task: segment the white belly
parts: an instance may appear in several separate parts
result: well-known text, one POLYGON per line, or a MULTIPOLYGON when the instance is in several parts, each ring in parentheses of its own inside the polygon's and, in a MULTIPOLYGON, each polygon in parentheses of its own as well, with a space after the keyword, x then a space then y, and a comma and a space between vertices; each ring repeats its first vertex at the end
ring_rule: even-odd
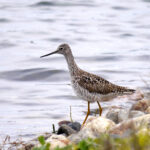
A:
POLYGON ((72 86, 74 90, 77 95, 78 96, 82 99, 90 102, 100 101, 100 99, 101 95, 100 94, 92 93, 91 93, 87 90, 81 87, 78 83, 74 83, 73 85, 72 83, 72 86))
POLYGON ((83 88, 77 83, 73 82, 75 83, 72 83, 72 86, 77 96, 86 101, 92 102, 99 101, 109 101, 111 99, 116 98, 114 97, 119 96, 115 93, 112 93, 104 95, 102 94, 95 93, 91 93, 87 90, 83 88))

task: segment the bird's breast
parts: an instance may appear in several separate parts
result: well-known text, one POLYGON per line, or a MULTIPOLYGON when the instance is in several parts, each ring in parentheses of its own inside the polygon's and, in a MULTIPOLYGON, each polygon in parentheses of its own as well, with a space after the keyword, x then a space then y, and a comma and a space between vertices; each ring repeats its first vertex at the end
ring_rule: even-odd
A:
POLYGON ((92 102, 99 101, 100 99, 100 95, 99 95, 95 93, 91 93, 86 89, 79 85, 77 81, 76 80, 72 80, 72 86, 77 96, 84 100, 92 102))

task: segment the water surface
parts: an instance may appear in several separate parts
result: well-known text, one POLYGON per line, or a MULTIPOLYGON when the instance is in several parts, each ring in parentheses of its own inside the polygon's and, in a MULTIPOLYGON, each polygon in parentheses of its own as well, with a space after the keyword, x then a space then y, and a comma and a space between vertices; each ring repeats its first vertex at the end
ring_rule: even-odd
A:
MULTIPOLYGON (((81 68, 93 73, 100 75, 114 83, 133 88, 140 88, 144 91, 149 90, 143 80, 150 82, 150 41, 150 1, 146 0, 137 0, 120 2, 119 0, 104 1, 94 0, 83 1, 83 0, 72 1, 68 0, 55 1, 25 0, 17 1, 1 0, 0 5, 0 56, 1 60, 0 75, 0 88, 1 92, 0 101, 0 133, 2 138, 9 134, 13 138, 21 137, 25 139, 34 137, 35 134, 51 131, 51 124, 55 124, 64 119, 69 120, 70 106, 72 106, 72 114, 73 120, 82 122, 84 118, 87 107, 87 103, 76 97, 70 85, 70 80, 67 65, 64 58, 58 55, 43 59, 38 58, 42 55, 50 52, 56 49, 58 45, 65 42, 70 44, 77 63, 81 68)), ((122 100, 117 102, 101 103, 102 107, 107 108, 110 106, 119 106, 127 108, 131 107, 131 101, 122 100)), ((97 108, 97 104, 92 104, 91 109, 97 108)))

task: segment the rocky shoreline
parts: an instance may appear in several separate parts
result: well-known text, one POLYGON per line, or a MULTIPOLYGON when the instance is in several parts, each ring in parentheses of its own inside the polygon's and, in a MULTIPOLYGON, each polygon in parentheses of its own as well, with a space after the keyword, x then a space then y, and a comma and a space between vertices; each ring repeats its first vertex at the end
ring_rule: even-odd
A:
MULTIPOLYGON (((109 110, 104 117, 96 116, 91 116, 83 127, 81 129, 81 125, 79 122, 63 121, 59 122, 59 127, 55 133, 46 133, 42 135, 44 138, 46 143, 50 143, 51 150, 53 150, 57 147, 61 148, 71 144, 77 144, 81 141, 85 139, 91 138, 94 139, 99 138, 104 132, 104 134, 108 134, 112 136, 116 136, 122 138, 122 137, 126 137, 133 131, 140 132, 140 131, 144 132, 146 131, 150 136, 150 99, 143 99, 135 101, 135 102, 130 109, 126 109, 115 107, 117 108, 110 108, 109 110)), ((38 136, 37 138, 31 140, 27 142, 22 142, 16 146, 18 147, 16 148, 23 150, 32 150, 33 147, 39 147, 39 146, 38 136)))
MULTIPOLYGON (((62 148, 70 144, 76 144, 80 142, 81 140, 85 139, 90 138, 94 139, 99 138, 102 133, 106 133, 120 137, 128 136, 133 130, 138 131, 149 132, 150 130, 146 130, 150 128, 150 114, 146 114, 139 117, 132 118, 122 122, 118 124, 115 124, 114 122, 109 119, 101 117, 90 117, 87 122, 85 126, 78 132, 73 130, 74 131, 67 136, 65 130, 65 133, 61 134, 52 134, 47 137, 47 135, 42 135, 45 137, 46 143, 50 143, 51 145, 51 150, 55 149, 57 146, 62 148)), ((38 147, 39 145, 39 143, 37 139, 36 139, 27 143, 22 149, 24 150, 28 150, 33 149, 31 148, 35 146, 38 147)), ((63 129, 69 130, 71 130, 70 129, 69 125, 67 129, 66 127, 63 129)), ((70 131, 67 131, 67 135, 69 132, 70 131)))
MULTIPOLYGON (((90 138, 94 139, 99 137, 102 133, 106 133, 111 135, 115 135, 121 137, 129 135, 129 133, 133 131, 134 130, 139 131, 141 128, 143 132, 144 131, 150 128, 150 99, 143 99, 135 102, 131 108, 132 109, 115 108, 111 108, 104 117, 97 116, 91 116, 86 123, 82 129, 80 123, 76 122, 64 121, 59 122, 59 127, 56 133, 52 133, 47 136, 48 135, 43 135, 46 141, 46 143, 50 143, 51 145, 51 150, 55 149, 57 147, 64 147, 70 144, 76 144, 85 139, 90 138), (144 128, 145 130, 142 129, 144 128)), ((21 149, 25 150, 29 150, 33 148, 32 147, 36 146, 37 148, 39 145, 37 138, 35 139, 30 141, 21 149)))

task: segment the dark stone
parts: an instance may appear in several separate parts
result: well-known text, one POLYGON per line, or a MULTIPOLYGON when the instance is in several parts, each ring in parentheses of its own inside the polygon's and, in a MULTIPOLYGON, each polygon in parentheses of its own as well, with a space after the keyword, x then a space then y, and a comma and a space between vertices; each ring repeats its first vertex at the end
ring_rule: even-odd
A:
POLYGON ((77 132, 69 126, 65 124, 64 124, 60 126, 57 133, 58 135, 61 134, 66 134, 64 135, 68 136, 72 134, 77 132))
POLYGON ((80 131, 81 125, 79 122, 73 122, 64 120, 62 121, 61 121, 57 124, 61 127, 63 125, 67 125, 76 131, 80 131))
POLYGON ((68 136, 79 131, 80 131, 81 125, 79 122, 74 122, 66 121, 62 121, 58 123, 60 127, 59 128, 57 134, 66 134, 64 135, 68 136))
POLYGON ((79 122, 72 122, 67 125, 76 131, 80 131, 81 125, 79 122))

